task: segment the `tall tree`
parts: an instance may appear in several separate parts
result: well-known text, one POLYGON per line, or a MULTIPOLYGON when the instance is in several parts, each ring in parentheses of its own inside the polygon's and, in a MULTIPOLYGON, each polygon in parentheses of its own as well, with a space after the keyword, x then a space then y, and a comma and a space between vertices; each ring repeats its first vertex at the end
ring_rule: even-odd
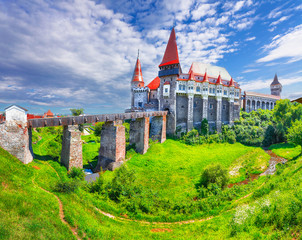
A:
POLYGON ((300 155, 302 155, 302 122, 301 120, 293 123, 291 127, 288 129, 288 133, 287 135, 288 141, 289 141, 301 146, 301 151, 300 155))
POLYGON ((70 109, 70 110, 73 116, 78 116, 84 113, 84 109, 83 108, 77 109, 74 108, 70 109))

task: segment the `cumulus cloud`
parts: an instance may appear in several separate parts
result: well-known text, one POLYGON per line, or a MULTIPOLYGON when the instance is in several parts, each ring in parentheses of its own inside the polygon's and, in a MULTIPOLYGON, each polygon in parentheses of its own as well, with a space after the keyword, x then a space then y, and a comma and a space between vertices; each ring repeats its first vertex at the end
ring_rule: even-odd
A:
POLYGON ((266 51, 268 51, 267 55, 257 60, 257 62, 267 62, 276 60, 282 58, 289 58, 289 61, 292 62, 302 60, 302 50, 301 46, 302 38, 302 25, 299 25, 294 28, 290 30, 285 34, 281 36, 280 35, 276 36, 270 44, 264 47, 266 51))

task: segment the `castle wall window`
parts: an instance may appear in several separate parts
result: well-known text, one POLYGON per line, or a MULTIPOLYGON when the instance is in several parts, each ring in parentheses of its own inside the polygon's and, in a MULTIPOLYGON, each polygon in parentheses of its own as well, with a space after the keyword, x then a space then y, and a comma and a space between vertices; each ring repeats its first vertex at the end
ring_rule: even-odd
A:
POLYGON ((211 102, 209 105, 209 109, 213 109, 213 104, 211 102))
POLYGON ((223 106, 223 110, 226 110, 226 105, 224 104, 223 106))
POLYGON ((165 93, 169 92, 168 91, 167 87, 165 90, 165 93))
POLYGON ((179 90, 182 90, 182 85, 179 85, 179 90))
POLYGON ((196 90, 198 92, 200 92, 200 87, 197 87, 196 90))
POLYGON ((142 107, 142 102, 138 102, 138 106, 141 107, 142 107))
POLYGON ((211 89, 210 87, 209 92, 212 93, 212 88, 211 89))
POLYGON ((227 95, 227 91, 225 89, 224 91, 224 95, 227 95))
POLYGON ((185 90, 185 85, 183 85, 183 90, 185 90))

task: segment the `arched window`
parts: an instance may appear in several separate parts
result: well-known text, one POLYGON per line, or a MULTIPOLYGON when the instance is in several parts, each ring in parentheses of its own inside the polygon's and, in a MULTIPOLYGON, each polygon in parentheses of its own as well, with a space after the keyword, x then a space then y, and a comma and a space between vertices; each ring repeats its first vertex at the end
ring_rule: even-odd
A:
POLYGON ((200 92, 200 87, 197 87, 196 90, 198 92, 200 92))

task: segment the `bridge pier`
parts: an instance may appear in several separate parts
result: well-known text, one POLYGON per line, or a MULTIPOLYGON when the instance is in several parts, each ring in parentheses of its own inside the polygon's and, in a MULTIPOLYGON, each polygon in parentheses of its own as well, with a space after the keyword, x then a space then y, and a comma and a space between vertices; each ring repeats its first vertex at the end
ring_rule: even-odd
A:
POLYGON ((151 123, 150 136, 152 140, 157 140, 161 143, 163 143, 166 139, 166 115, 162 115, 164 116, 157 116, 153 117, 151 123))
POLYGON ((130 126, 130 137, 129 141, 130 145, 133 144, 135 144, 136 151, 142 154, 144 154, 147 152, 149 145, 149 121, 150 123, 149 117, 146 117, 142 118, 138 118, 134 120, 131 121, 130 126))
POLYGON ((14 156, 19 159, 22 163, 27 164, 33 161, 33 153, 31 150, 31 128, 28 129, 27 124, 26 109, 14 105, 5 109, 6 120, 4 123, 0 123, 0 146, 14 156))
POLYGON ((81 133, 78 128, 78 126, 68 125, 70 126, 64 126, 62 143, 61 162, 67 169, 69 171, 72 167, 83 168, 82 152, 82 148, 81 133))
POLYGON ((101 136, 101 146, 99 152, 98 163, 96 169, 98 172, 101 168, 104 170, 113 170, 121 165, 125 159, 126 149, 125 131, 125 127, 122 125, 123 121, 121 120, 117 120, 115 121, 110 121, 106 122, 102 127, 101 136))

